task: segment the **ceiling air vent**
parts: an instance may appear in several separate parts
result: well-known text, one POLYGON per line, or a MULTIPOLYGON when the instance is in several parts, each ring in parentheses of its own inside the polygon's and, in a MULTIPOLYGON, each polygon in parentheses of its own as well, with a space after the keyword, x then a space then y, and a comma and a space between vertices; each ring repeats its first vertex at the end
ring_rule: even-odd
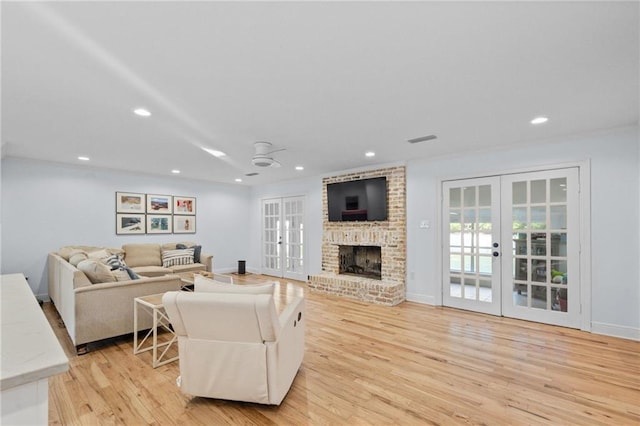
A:
POLYGON ((437 136, 435 135, 427 135, 429 136, 425 136, 412 139, 409 139, 408 142, 412 144, 423 142, 431 140, 437 139, 437 136))

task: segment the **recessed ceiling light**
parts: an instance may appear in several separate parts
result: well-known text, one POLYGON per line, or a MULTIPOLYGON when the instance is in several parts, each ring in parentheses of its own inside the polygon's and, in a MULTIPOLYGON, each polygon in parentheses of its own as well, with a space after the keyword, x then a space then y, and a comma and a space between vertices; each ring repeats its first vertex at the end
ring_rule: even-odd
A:
POLYGON ((373 157, 375 156, 375 152, 371 151, 367 152, 365 154, 366 157, 373 157))
POLYGON ((236 177, 235 182, 242 182, 242 179, 241 178, 237 178, 236 177))
POLYGON ((297 166, 296 165, 295 170, 301 171, 304 170, 304 167, 302 166, 297 166))
POLYGON ((144 117, 148 117, 152 115, 151 114, 147 109, 142 108, 138 108, 133 111, 136 115, 144 117))
POLYGON ((217 150, 206 148, 202 148, 203 150, 212 155, 216 157, 222 157, 227 155, 224 152, 217 150))
POLYGON ((89 157, 83 156, 78 156, 77 159, 83 161, 89 161, 90 159, 89 157))
POLYGON ((531 119, 531 124, 537 125, 538 124, 542 124, 548 121, 548 118, 543 116, 539 116, 541 117, 537 117, 532 120, 531 119))
POLYGON ((175 174, 179 174, 181 173, 180 170, 176 169, 172 169, 174 170, 171 170, 171 173, 175 174))

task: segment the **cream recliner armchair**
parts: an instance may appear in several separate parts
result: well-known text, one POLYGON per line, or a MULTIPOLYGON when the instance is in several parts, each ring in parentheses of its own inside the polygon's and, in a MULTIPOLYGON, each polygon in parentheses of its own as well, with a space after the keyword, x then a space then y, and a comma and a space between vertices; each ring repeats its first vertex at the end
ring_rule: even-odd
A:
MULTIPOLYGON (((198 291, 196 283, 196 292, 166 292, 163 298, 163 304, 178 337, 180 373, 179 383, 183 393, 196 396, 279 405, 291 386, 303 359, 305 327, 304 299, 300 297, 294 298, 278 316, 273 297, 273 284, 269 294, 236 294, 233 290, 242 291, 243 285, 221 285, 221 293, 214 290, 198 291)), ((257 293, 248 285, 246 290, 257 293)))

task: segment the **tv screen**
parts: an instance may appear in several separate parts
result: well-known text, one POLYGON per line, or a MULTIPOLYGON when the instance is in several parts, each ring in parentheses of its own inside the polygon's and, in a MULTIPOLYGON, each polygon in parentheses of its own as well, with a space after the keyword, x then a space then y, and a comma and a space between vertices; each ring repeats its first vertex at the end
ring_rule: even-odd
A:
POLYGON ((387 221, 387 186, 385 177, 381 177, 328 184, 327 188, 328 216, 329 221, 387 221))

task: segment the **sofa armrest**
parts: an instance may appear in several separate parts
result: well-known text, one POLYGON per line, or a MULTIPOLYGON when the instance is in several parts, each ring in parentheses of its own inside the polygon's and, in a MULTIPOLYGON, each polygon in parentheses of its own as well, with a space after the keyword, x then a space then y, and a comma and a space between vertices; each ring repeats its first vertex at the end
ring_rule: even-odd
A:
POLYGON ((123 281, 109 282, 94 284, 76 289, 76 294, 86 292, 103 291, 107 289, 134 286, 142 286, 150 283, 167 282, 175 282, 177 287, 176 290, 180 289, 182 281, 178 275, 170 274, 154 277, 147 277, 143 276, 139 279, 123 281))
MULTIPOLYGON (((75 289, 75 314, 76 324, 74 345, 78 345, 133 332, 133 322, 134 298, 139 297, 179 290, 183 281, 176 275, 168 275, 161 277, 153 277, 117 282, 102 283, 75 289)), ((139 324, 139 329, 151 328, 150 316, 142 315, 139 324)))
POLYGON ((213 255, 209 254, 201 253, 200 258, 200 263, 206 266, 206 271, 211 272, 213 272, 213 255))

